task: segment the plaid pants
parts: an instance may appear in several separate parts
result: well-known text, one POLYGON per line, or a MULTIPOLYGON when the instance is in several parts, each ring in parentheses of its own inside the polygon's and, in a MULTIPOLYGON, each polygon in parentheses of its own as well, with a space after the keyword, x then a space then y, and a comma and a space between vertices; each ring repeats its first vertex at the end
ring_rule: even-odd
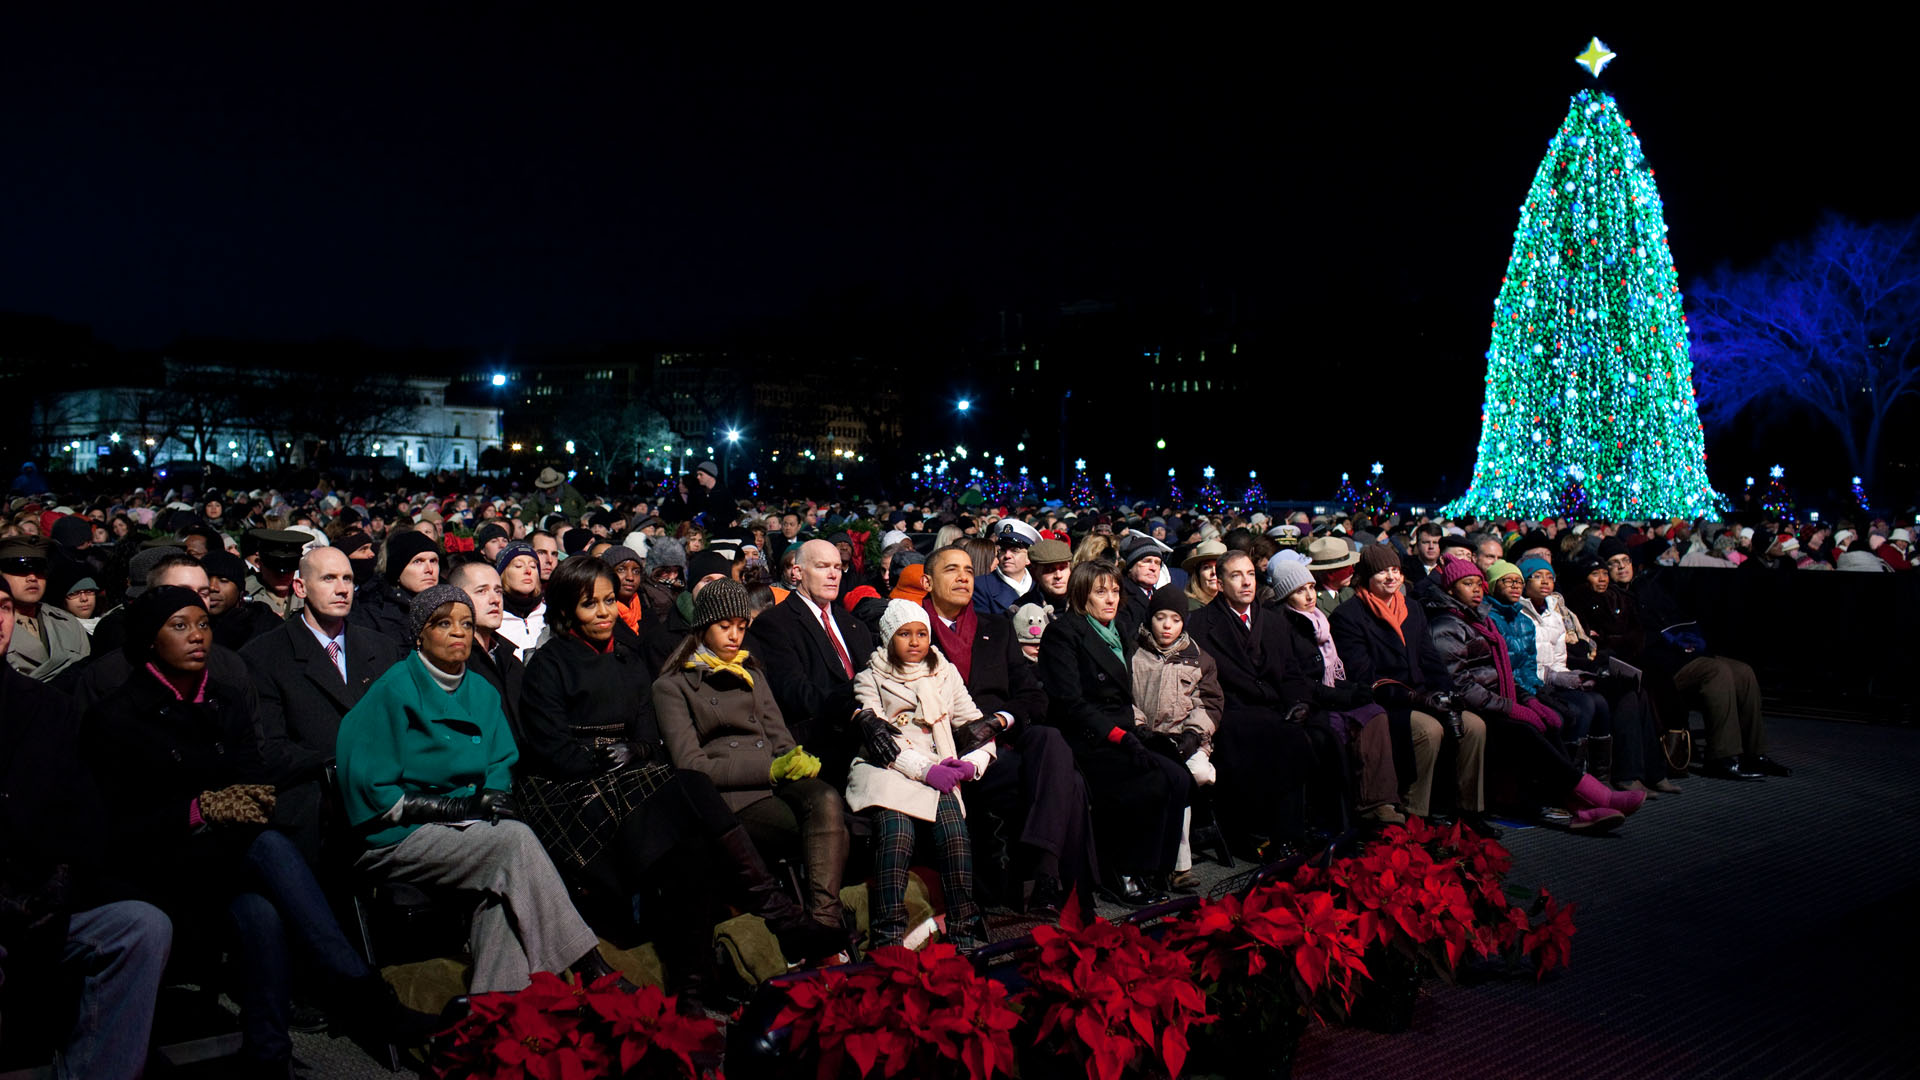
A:
MULTIPOLYGON (((906 894, 919 823, 907 814, 882 807, 874 811, 876 886, 870 909, 870 948, 900 944, 906 936, 906 894)), ((959 947, 971 948, 986 944, 984 923, 972 893, 972 857, 970 843, 957 798, 951 793, 941 794, 932 830, 939 857, 939 871, 947 908, 948 937, 959 947)))

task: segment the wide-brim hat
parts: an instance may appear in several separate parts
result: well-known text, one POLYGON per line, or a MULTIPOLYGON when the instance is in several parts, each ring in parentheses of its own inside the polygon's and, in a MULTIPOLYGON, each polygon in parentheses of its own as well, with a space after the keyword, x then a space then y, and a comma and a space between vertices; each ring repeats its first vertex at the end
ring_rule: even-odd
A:
POLYGON ((1200 563, 1210 560, 1217 560, 1226 553, 1227 548, 1220 540, 1206 540, 1197 545, 1181 564, 1183 570, 1192 575, 1200 563))
POLYGON ((1358 552, 1344 540, 1330 536, 1313 539, 1306 547, 1309 558, 1308 569, 1312 571, 1328 571, 1358 564, 1360 557, 1358 552))
POLYGON ((544 467, 536 478, 533 485, 538 489, 550 489, 560 486, 565 480, 563 475, 551 467, 544 467))

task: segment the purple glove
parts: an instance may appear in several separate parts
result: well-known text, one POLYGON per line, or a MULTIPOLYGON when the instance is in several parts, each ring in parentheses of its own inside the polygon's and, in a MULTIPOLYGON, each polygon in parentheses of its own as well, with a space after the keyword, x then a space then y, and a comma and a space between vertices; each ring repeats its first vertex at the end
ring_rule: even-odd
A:
POLYGON ((972 777, 974 770, 972 765, 953 758, 948 758, 928 770, 925 782, 936 790, 943 794, 952 792, 959 783, 972 777))

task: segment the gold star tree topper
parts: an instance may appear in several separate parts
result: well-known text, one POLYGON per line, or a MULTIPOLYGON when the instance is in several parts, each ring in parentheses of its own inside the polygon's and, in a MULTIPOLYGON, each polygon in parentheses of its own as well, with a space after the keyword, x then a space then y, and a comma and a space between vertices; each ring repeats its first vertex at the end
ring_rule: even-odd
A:
POLYGON ((1604 68, 1617 54, 1609 50, 1597 36, 1592 38, 1585 52, 1576 56, 1576 62, 1590 71, 1591 75, 1597 78, 1604 68))

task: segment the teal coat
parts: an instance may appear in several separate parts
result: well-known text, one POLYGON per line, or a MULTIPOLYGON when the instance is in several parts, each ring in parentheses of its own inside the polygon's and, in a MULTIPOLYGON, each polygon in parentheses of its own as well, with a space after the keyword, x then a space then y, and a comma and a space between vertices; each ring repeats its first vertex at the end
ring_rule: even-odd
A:
POLYGON ((338 776, 348 819, 372 849, 403 841, 418 826, 394 824, 383 816, 407 793, 462 796, 484 789, 510 790, 518 753, 497 692, 486 679, 468 675, 452 695, 439 687, 417 653, 384 672, 342 720, 336 745, 338 776))
POLYGON ((1522 612, 1520 606, 1525 600, 1510 604, 1487 595, 1483 600, 1483 609, 1506 640, 1516 686, 1530 696, 1538 695, 1542 688, 1539 672, 1534 621, 1522 612))

